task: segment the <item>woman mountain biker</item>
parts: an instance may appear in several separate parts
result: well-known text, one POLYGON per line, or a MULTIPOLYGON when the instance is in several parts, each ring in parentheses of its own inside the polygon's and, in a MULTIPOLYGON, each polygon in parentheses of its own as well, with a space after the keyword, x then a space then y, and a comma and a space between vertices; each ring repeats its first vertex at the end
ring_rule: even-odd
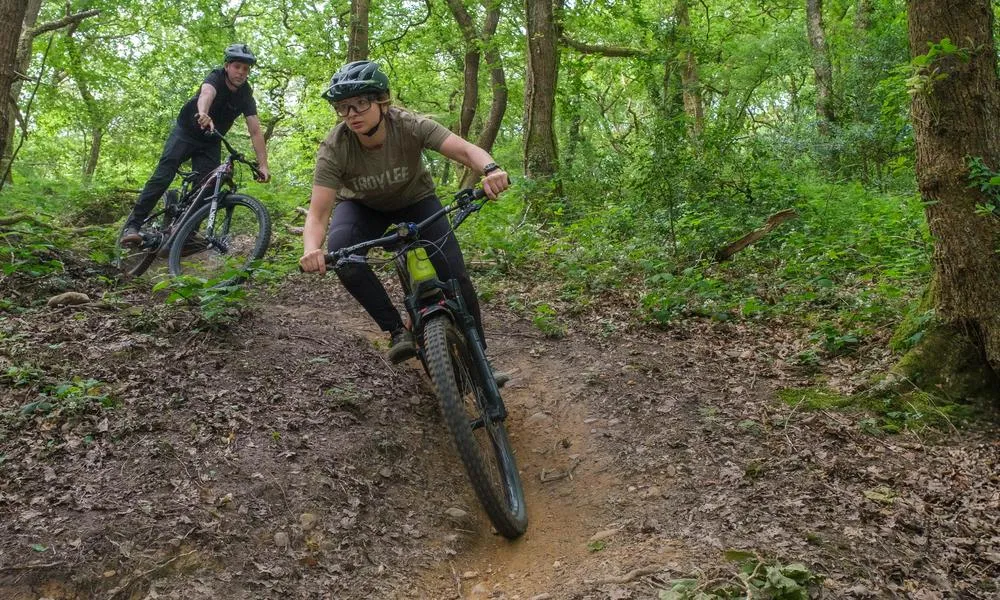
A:
MULTIPOLYGON (((491 200, 510 186, 507 174, 487 152, 456 135, 435 121, 391 105, 389 79, 375 61, 355 61, 340 67, 321 96, 331 104, 341 121, 328 133, 318 152, 310 203, 303 234, 304 253, 299 262, 304 271, 325 273, 325 253, 381 236, 390 225, 402 222, 420 222, 441 208, 431 176, 422 163, 422 151, 427 147, 484 175, 481 186, 491 200), (326 236, 326 251, 321 247, 326 236)), ((384 287, 368 265, 351 263, 338 270, 340 281, 391 339, 388 357, 395 364, 415 355, 415 343, 384 287)), ((446 219, 439 219, 422 234, 423 239, 440 240, 438 251, 428 252, 440 279, 458 278, 464 300, 473 314, 484 341, 481 314, 475 289, 466 271, 462 253, 446 219)), ((497 373, 498 385, 505 381, 507 376, 497 373)))

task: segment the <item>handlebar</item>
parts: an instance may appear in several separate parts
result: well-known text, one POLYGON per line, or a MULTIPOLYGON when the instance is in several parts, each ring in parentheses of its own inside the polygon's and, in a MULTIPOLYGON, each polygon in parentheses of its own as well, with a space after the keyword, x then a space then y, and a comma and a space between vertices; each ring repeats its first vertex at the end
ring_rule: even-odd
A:
POLYGON ((386 236, 336 250, 325 255, 326 265, 337 268, 347 263, 360 263, 365 262, 366 258, 357 254, 378 247, 388 247, 403 242, 408 242, 417 240, 421 231, 440 218, 450 213, 458 211, 452 222, 452 230, 456 229, 470 214, 479 210, 489 201, 484 190, 468 188, 460 191, 455 195, 455 201, 443 207, 432 215, 419 223, 406 222, 396 225, 396 231, 386 236))
POLYGON ((205 133, 205 136, 209 138, 215 138, 221 141, 228 151, 233 160, 244 164, 250 168, 256 181, 262 181, 264 177, 263 173, 259 170, 256 162, 250 161, 241 153, 237 151, 223 135, 216 130, 212 130, 205 133))

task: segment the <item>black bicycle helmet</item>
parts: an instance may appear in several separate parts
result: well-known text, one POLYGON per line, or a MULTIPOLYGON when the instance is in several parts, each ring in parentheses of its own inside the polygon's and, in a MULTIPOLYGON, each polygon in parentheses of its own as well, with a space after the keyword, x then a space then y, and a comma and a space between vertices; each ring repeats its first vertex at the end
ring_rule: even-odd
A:
POLYGON ((351 62, 340 68, 332 77, 328 88, 323 92, 322 97, 331 103, 337 102, 344 99, 367 94, 380 95, 389 93, 389 81, 388 77, 375 62, 365 60, 351 62))
POLYGON ((224 62, 229 63, 235 61, 242 62, 253 66, 256 62, 256 58, 255 56, 246 44, 238 43, 230 44, 225 50, 224 55, 224 62))

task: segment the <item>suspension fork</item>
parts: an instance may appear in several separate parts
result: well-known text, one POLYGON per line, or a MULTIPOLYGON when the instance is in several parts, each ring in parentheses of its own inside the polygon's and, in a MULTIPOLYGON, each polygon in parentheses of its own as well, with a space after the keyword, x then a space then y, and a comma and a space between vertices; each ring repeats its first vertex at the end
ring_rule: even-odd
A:
POLYGON ((214 239, 214 229, 217 212, 219 204, 221 187, 222 187, 222 177, 216 177, 214 184, 214 190, 210 206, 210 209, 206 224, 206 238, 210 241, 214 239))
POLYGON ((457 324, 462 331, 467 341, 468 350, 472 355, 483 386, 487 391, 488 408, 491 413, 496 410, 494 417, 501 421, 505 420, 507 416, 506 408, 494 377, 492 369, 485 352, 485 343, 481 336, 474 317, 468 309, 461 292, 457 279, 451 279, 448 283, 451 295, 457 305, 458 310, 453 310, 451 314, 462 322, 457 324))

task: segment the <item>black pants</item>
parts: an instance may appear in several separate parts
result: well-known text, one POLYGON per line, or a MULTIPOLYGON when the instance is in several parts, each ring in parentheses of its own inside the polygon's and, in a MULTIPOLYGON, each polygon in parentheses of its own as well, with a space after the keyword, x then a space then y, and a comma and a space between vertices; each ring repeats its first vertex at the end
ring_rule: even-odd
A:
MULTIPOLYGON (((389 212, 379 212, 354 201, 341 201, 335 206, 328 237, 328 250, 332 251, 382 236, 390 225, 405 222, 421 222, 441 208, 441 202, 434 196, 430 196, 406 208, 389 212)), ((428 248, 428 254, 439 278, 443 281, 455 277, 459 282, 463 299, 474 317, 481 337, 485 343, 480 309, 475 289, 467 274, 463 257, 457 241, 446 217, 441 217, 420 234, 423 240, 438 241, 439 251, 428 248)), ((349 264, 339 270, 337 274, 345 287, 384 331, 393 331, 403 325, 400 314, 391 301, 384 287, 367 264, 349 264)))
POLYGON ((180 165, 190 159, 192 164, 192 170, 205 176, 221 164, 221 147, 218 141, 201 141, 193 139, 181 131, 176 125, 167 139, 156 169, 145 185, 128 219, 127 224, 138 228, 144 219, 152 212, 160 198, 168 188, 176 175, 180 165))

